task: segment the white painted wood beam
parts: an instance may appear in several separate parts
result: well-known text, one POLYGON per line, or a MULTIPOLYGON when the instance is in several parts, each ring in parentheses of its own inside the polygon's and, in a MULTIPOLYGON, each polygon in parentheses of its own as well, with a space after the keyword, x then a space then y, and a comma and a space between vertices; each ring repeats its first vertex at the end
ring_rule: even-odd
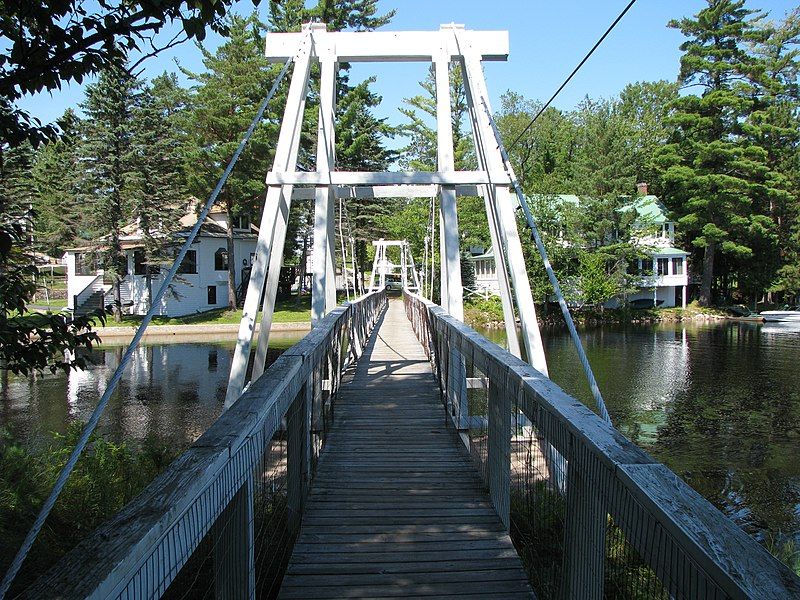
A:
POLYGON ((274 170, 269 173, 266 180, 268 185, 301 185, 368 186, 395 185, 450 185, 450 186, 487 184, 492 182, 496 184, 505 183, 510 185, 510 180, 504 170, 500 169, 490 173, 486 173, 482 171, 461 171, 413 172, 390 171, 382 172, 354 172, 350 171, 312 172, 287 171, 274 170))
MULTIPOLYGON (((381 199, 400 198, 430 198, 439 196, 439 189, 437 185, 393 185, 389 186, 334 186, 334 191, 336 198, 348 199, 363 198, 381 199)), ((293 200, 315 200, 315 188, 305 187, 294 187, 292 194, 293 200)), ((457 185, 455 188, 457 196, 480 196, 482 193, 477 185, 457 185)))
MULTIPOLYGON (((440 242, 441 264, 441 290, 442 306, 454 317, 463 321, 463 293, 460 268, 459 232, 455 190, 453 186, 443 185, 440 189, 440 242)), ((450 98, 449 57, 444 50, 446 41, 442 38, 439 52, 434 63, 436 88, 437 144, 437 168, 448 180, 454 172, 454 154, 450 98)))
MULTIPOLYGON (((365 32, 324 32, 324 24, 313 24, 315 39, 333 38, 332 49, 338 62, 421 62, 430 61, 441 52, 444 39, 444 52, 450 60, 460 54, 454 39, 448 33, 452 29, 452 25, 443 25, 439 31, 420 31, 398 32, 381 31, 365 32)), ((480 54, 481 60, 492 61, 507 61, 509 49, 508 31, 469 31, 475 50, 480 54)), ((266 37, 265 55, 269 62, 282 62, 295 55, 302 38, 303 33, 268 33, 266 37)))
MULTIPOLYGON (((285 229, 291 197, 291 188, 285 191, 278 187, 269 187, 267 193, 256 247, 255 260, 252 267, 229 378, 224 407, 229 408, 238 398, 243 391, 256 318, 267 272, 268 255, 275 254, 275 246, 282 254, 285 229)), ((304 43, 299 45, 297 52, 281 128, 276 146, 273 169, 282 171, 295 169, 299 135, 308 83, 311 50, 310 35, 306 34, 304 43)), ((266 329, 263 317, 259 342, 265 356, 274 305, 274 296, 269 307, 266 329)), ((268 279, 277 282, 277 273, 271 273, 268 279)), ((265 293, 264 306, 268 302, 265 293)), ((263 372, 263 358, 260 367, 263 372)))
MULTIPOLYGON (((332 185, 321 185, 316 187, 315 198, 313 249, 314 264, 313 268, 311 321, 312 327, 336 306, 336 288, 334 266, 334 243, 335 239, 334 222, 335 195, 332 185)), ((335 62, 329 51, 320 61, 321 66, 319 115, 317 131, 317 149, 316 164, 317 172, 329 175, 335 164, 334 113, 335 91, 335 62)), ((317 53, 327 52, 325 48, 319 47, 317 53)))
MULTIPOLYGON (((548 371, 540 332, 515 217, 515 204, 512 199, 506 177, 501 180, 493 180, 492 185, 486 186, 494 206, 512 282, 514 295, 519 313, 523 339, 529 363, 546 376, 548 371)), ((491 171, 502 168, 502 158, 488 118, 480 103, 485 101, 487 109, 491 111, 489 103, 488 92, 480 63, 480 57, 476 52, 470 38, 456 31, 454 35, 458 38, 460 46, 464 56, 465 78, 469 92, 473 118, 476 125, 475 141, 480 154, 484 156, 485 166, 491 171)), ((503 259, 498 254, 496 261, 503 259)))

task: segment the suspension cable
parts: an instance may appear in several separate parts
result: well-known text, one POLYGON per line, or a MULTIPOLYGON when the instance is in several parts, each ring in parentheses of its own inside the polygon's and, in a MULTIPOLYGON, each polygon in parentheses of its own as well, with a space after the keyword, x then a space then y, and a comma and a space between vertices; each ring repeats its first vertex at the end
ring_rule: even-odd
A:
POLYGON ((520 205, 524 213, 531 236, 543 261, 550 282, 552 286, 580 360, 601 417, 610 424, 611 420, 584 349, 560 287, 559 283, 551 264, 533 216, 520 187, 502 140, 499 130, 489 109, 485 98, 481 97, 481 103, 494 133, 503 162, 505 168, 516 193, 520 205))
POLYGON ((628 4, 585 56, 549 99, 539 110, 522 131, 509 145, 509 150, 514 148, 519 141, 559 94, 566 86, 582 67, 611 32, 635 3, 637 0, 631 0, 628 4))
POLYGON ((162 284, 122 358, 98 404, 95 408, 66 464, 62 469, 52 490, 42 507, 14 559, 11 563, 0 585, 0 600, 4 598, 29 552, 76 464, 86 446, 123 374, 156 310, 167 291, 178 269, 245 147, 260 122, 269 103, 275 94, 293 59, 289 58, 283 66, 267 96, 262 102, 254 118, 213 191, 198 216, 197 221, 184 242, 162 284))

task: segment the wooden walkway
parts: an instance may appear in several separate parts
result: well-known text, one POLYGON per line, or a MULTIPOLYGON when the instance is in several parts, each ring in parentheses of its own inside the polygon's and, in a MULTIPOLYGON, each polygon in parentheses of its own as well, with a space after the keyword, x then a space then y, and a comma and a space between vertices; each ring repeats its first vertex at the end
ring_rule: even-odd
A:
POLYGON ((393 300, 377 327, 357 367, 340 390, 335 410, 335 421, 311 489, 300 532, 279 596, 283 598, 447 597, 466 596, 533 598, 517 553, 494 510, 466 452, 451 428, 447 429, 438 388, 421 345, 416 340, 401 301, 393 300))

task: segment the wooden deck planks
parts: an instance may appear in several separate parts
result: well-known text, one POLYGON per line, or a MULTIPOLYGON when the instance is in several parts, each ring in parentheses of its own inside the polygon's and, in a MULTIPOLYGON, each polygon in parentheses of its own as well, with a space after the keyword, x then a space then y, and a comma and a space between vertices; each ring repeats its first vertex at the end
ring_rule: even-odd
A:
POLYGON ((361 360, 345 381, 337 399, 335 423, 327 441, 307 503, 301 529, 280 593, 280 598, 452 597, 475 596, 513 598, 533 598, 522 564, 462 446, 453 431, 447 428, 439 397, 439 391, 423 349, 415 338, 401 301, 390 301, 388 310, 376 328, 361 360))

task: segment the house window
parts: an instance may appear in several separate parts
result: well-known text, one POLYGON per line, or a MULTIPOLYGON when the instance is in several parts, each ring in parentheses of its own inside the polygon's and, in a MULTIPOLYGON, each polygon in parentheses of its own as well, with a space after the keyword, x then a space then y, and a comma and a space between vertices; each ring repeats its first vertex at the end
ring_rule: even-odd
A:
MULTIPOLYGON (((134 250, 134 275, 146 275, 147 264, 146 257, 144 250, 134 250)), ((158 265, 152 265, 149 267, 150 275, 158 275, 160 269, 158 265)))
POLYGON ((245 215, 236 215, 232 217, 232 223, 234 229, 246 230, 250 230, 250 220, 249 216, 245 215))
POLYGON ((657 271, 659 276, 664 276, 668 275, 669 263, 669 259, 665 258, 657 258, 657 271))
POLYGON ((650 259, 643 259, 641 262, 641 273, 647 275, 652 274, 653 268, 653 261, 650 259))
POLYGON ((217 285, 207 286, 207 299, 209 305, 217 305, 217 285))
POLYGON ((215 271, 228 271, 228 254, 226 248, 220 248, 215 252, 214 259, 215 271))
POLYGON ((197 254, 196 250, 188 250, 184 258, 179 267, 177 272, 180 274, 197 274, 197 254))
POLYGON ((94 255, 90 254, 75 254, 75 269, 77 275, 94 275, 96 270, 96 263, 94 255))
POLYGON ((684 275, 684 270, 683 265, 685 260, 681 257, 681 258, 672 258, 673 270, 673 274, 678 275, 684 275))

